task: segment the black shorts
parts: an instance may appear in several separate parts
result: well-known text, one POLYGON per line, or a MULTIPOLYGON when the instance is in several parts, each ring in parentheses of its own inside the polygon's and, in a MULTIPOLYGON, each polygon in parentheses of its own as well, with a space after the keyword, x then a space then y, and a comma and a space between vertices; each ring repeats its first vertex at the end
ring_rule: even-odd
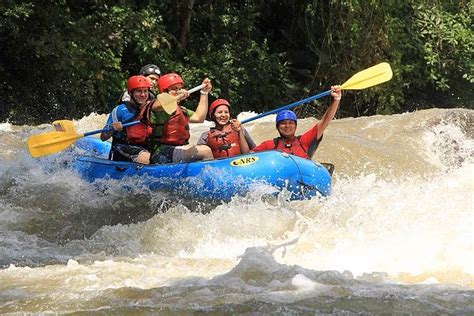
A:
POLYGON ((151 163, 156 164, 161 164, 172 163, 173 161, 173 154, 175 147, 176 146, 166 145, 161 145, 157 151, 152 155, 151 159, 151 163))
POLYGON ((143 151, 149 152, 146 148, 139 146, 135 145, 123 144, 118 144, 114 146, 113 145, 111 152, 111 159, 115 161, 136 162, 136 160, 139 154, 143 151))

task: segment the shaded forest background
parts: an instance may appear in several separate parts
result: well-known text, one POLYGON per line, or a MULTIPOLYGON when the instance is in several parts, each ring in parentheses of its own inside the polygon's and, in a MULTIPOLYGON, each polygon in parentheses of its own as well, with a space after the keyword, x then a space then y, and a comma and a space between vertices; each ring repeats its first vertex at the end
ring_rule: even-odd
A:
MULTIPOLYGON (((344 82, 355 73, 383 61, 390 63, 395 77, 388 83, 362 91, 346 92, 338 117, 397 113, 432 107, 472 107, 474 74, 473 68, 473 1, 370 0, 312 1, 306 0, 284 1, 266 0, 232 1, 207 0, 159 1, 65 1, 32 1, 2 0, 0 4, 0 122, 23 124, 47 123, 56 119, 80 118, 93 112, 109 113, 124 87, 126 78, 138 72, 142 65, 152 63, 159 65, 163 72, 176 72, 182 75, 189 88, 199 84, 206 75, 212 79, 214 87, 211 98, 224 97, 232 101, 234 113, 251 110, 261 113, 328 89, 330 85, 344 82)), ((312 106, 299 109, 301 115, 318 114, 325 110, 327 100, 318 100, 312 106)))

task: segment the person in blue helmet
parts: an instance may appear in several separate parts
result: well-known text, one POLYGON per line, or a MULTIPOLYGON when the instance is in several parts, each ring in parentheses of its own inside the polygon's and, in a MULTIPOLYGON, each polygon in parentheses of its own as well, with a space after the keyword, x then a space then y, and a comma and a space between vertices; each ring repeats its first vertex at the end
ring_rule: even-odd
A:
POLYGON ((288 110, 284 110, 278 113, 276 119, 276 127, 280 135, 279 137, 269 140, 264 141, 259 145, 252 149, 252 152, 256 152, 276 149, 281 151, 307 159, 311 159, 319 144, 322 139, 324 131, 334 117, 338 109, 342 94, 340 86, 331 86, 331 92, 332 100, 330 105, 321 119, 315 125, 300 136, 295 136, 297 125, 297 115, 292 111, 288 110))

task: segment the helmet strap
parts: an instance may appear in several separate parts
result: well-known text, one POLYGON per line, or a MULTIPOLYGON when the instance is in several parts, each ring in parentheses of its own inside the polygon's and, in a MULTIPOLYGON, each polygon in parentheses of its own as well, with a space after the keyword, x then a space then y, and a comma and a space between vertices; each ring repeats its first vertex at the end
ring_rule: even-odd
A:
POLYGON ((138 108, 140 107, 139 104, 135 98, 133 94, 133 89, 130 93, 130 98, 134 107, 138 108))

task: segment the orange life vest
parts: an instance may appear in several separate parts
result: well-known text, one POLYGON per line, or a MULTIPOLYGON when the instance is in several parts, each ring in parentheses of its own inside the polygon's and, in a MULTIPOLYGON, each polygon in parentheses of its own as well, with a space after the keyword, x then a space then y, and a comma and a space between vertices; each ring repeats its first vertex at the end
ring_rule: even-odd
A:
POLYGON ((189 119, 184 113, 179 105, 176 110, 167 120, 164 124, 163 129, 163 133, 159 141, 160 143, 169 145, 178 146, 187 144, 190 137, 189 128, 189 119))
POLYGON ((150 122, 149 118, 151 109, 152 102, 148 102, 145 106, 140 109, 137 109, 133 120, 140 120, 141 122, 135 125, 130 126, 125 128, 125 139, 126 143, 132 144, 143 145, 148 145, 150 138, 152 134, 152 127, 150 126, 150 122))
POLYGON ((303 158, 310 159, 310 158, 306 150, 305 150, 300 142, 300 136, 292 138, 290 141, 284 139, 280 137, 276 138, 274 138, 275 149, 279 150, 286 153, 298 156, 303 158))
POLYGON ((214 158, 229 157, 241 154, 240 141, 240 137, 238 132, 232 129, 231 124, 226 124, 222 130, 215 129, 211 129, 208 133, 208 138, 207 145, 211 148, 214 158))

